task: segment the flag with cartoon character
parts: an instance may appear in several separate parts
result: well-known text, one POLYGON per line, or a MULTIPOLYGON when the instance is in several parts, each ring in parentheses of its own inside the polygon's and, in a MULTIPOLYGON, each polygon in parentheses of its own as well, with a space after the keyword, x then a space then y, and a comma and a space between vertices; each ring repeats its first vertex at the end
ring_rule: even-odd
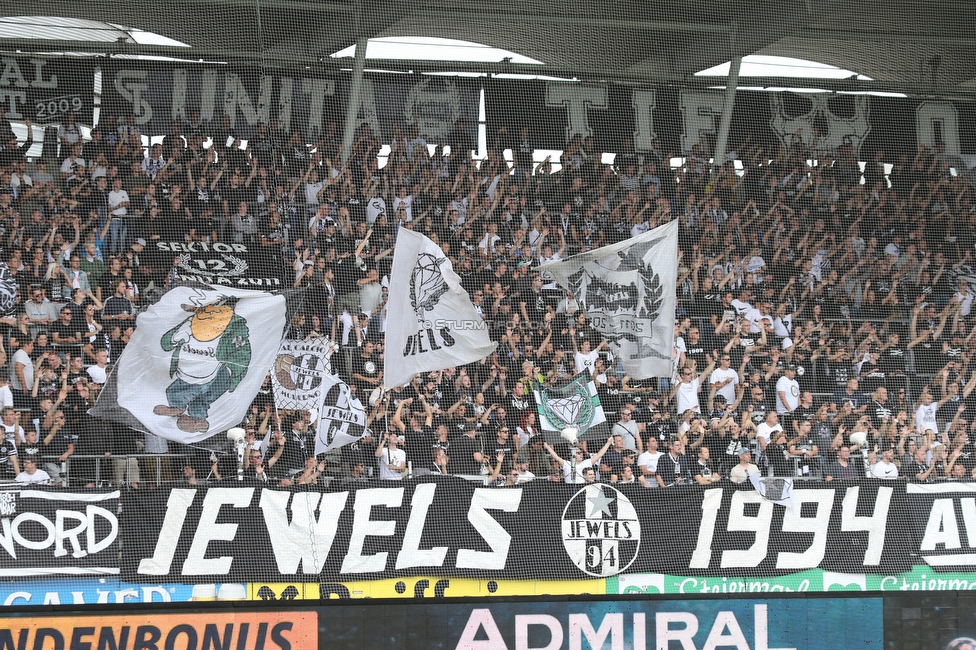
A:
POLYGON ((273 362, 287 324, 286 297, 265 292, 219 288, 178 287, 163 295, 159 302, 138 317, 136 330, 92 413, 168 439, 186 443, 195 443, 240 424, 273 362))

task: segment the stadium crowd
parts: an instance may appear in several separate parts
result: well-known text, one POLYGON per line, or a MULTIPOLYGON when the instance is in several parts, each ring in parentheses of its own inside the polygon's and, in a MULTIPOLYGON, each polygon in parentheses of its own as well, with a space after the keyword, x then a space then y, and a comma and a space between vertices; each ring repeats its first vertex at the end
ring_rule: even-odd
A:
POLYGON ((731 162, 712 170, 706 141, 687 152, 634 152, 628 140, 608 165, 593 138, 573 137, 557 161, 535 159, 527 128, 491 134, 486 160, 474 160, 462 122, 445 142, 427 142, 412 125, 383 141, 362 126, 345 158, 336 123, 314 144, 264 123, 245 144, 224 117, 219 125, 176 121, 161 142, 146 148, 133 119, 106 115, 87 140, 71 118, 58 129, 58 159, 26 159, 34 130, 22 144, 0 123, 0 243, 16 292, 14 309, 0 318, 4 441, 0 447, 0 479, 91 486, 107 482, 145 488, 163 481, 205 482, 236 475, 237 455, 205 452, 95 418, 87 413, 132 334, 141 308, 181 281, 171 249, 156 242, 236 242, 260 251, 262 272, 308 292, 288 334, 289 338, 328 337, 342 345, 333 365, 370 410, 367 438, 316 459, 309 413, 275 409, 269 378, 245 419, 247 479, 286 485, 321 484, 325 475, 346 481, 395 480, 423 473, 481 476, 491 485, 510 485, 527 480, 637 482, 650 488, 744 480, 752 472, 852 481, 864 476, 925 480, 970 478, 976 471, 976 449, 968 436, 976 423, 973 314, 974 190, 930 149, 859 163, 853 146, 811 151, 798 138, 788 147, 765 148, 736 133, 738 168, 731 162), (673 376, 649 380, 626 376, 576 300, 536 266, 630 238, 676 218, 681 227, 673 376), (498 345, 497 353, 474 364, 420 375, 410 385, 381 392, 385 312, 394 242, 398 228, 418 230, 442 246, 498 345), (564 383, 579 372, 592 375, 613 432, 606 442, 587 439, 578 449, 546 442, 536 422, 535 387, 564 383), (390 148, 384 167, 379 155, 384 143, 390 148))

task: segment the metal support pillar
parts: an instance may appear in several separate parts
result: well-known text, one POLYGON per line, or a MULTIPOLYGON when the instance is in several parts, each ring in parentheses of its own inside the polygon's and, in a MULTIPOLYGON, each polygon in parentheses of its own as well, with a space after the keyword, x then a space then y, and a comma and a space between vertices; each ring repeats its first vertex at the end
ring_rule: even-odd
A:
POLYGON ((742 57, 734 57, 730 63, 730 68, 725 93, 724 103, 713 158, 713 175, 722 166, 726 153, 728 138, 735 101, 735 95, 742 61, 742 57))
POLYGON ((361 101, 361 94, 368 37, 360 36, 357 40, 355 50, 353 71, 351 77, 349 99, 347 106, 344 125, 342 145, 343 145, 342 158, 343 164, 349 159, 351 152, 361 101))

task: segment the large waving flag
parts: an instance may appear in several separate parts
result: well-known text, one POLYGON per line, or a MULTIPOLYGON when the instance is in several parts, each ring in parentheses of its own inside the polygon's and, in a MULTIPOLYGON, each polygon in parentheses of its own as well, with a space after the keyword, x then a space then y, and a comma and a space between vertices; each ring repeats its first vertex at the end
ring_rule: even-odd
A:
POLYGON ((540 386, 534 393, 539 419, 539 425, 550 441, 557 439, 557 434, 567 427, 574 427, 579 430, 580 439, 602 443, 609 437, 610 430, 593 381, 587 371, 578 375, 570 382, 561 386, 540 386))
POLYGON ((183 443, 196 443, 241 423, 273 363, 285 330, 288 302, 285 296, 258 291, 219 288, 180 286, 164 294, 160 301, 138 317, 138 326, 92 411, 93 415, 122 423, 132 428, 183 443))
POLYGON ((628 375, 640 379, 671 375, 676 297, 678 221, 676 220, 619 243, 574 256, 566 260, 542 264, 538 271, 550 273, 559 285, 574 294, 588 315, 590 325, 606 339, 628 375))
POLYGON ((493 353, 497 345, 490 341, 487 327, 471 302, 451 264, 438 245, 422 234, 401 227, 398 234, 392 267, 385 357, 384 384, 387 389, 406 384, 418 373, 438 370, 474 362, 493 353))

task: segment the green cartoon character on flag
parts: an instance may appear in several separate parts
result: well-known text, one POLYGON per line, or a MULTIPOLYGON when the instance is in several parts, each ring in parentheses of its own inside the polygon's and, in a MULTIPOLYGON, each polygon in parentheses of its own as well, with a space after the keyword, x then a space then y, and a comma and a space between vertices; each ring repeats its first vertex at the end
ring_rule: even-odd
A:
POLYGON ((177 417, 177 427, 185 432, 202 433, 209 429, 208 414, 210 406, 225 393, 234 391, 246 375, 251 359, 251 348, 246 320, 235 313, 236 297, 223 297, 219 302, 202 306, 182 305, 183 309, 193 314, 165 333, 160 340, 161 349, 173 353, 169 373, 174 380, 166 390, 168 404, 156 406, 152 411, 156 416, 177 417))

